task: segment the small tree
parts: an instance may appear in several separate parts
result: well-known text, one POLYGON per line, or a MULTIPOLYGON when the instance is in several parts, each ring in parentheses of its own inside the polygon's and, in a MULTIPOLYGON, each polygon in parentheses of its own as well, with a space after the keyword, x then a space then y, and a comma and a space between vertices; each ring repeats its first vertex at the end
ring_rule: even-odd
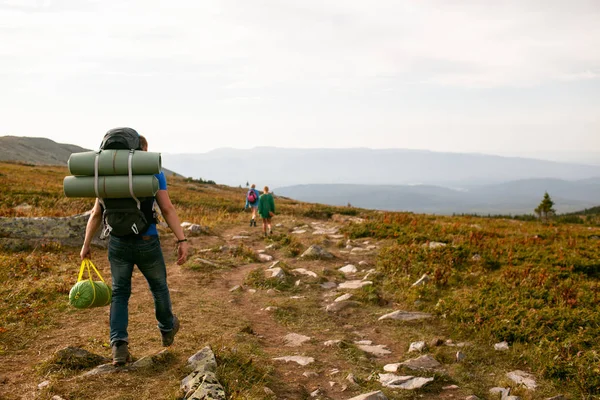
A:
POLYGON ((551 216, 555 215, 555 210, 553 209, 554 203, 546 191, 542 200, 538 206, 534 211, 542 221, 547 221, 551 216))

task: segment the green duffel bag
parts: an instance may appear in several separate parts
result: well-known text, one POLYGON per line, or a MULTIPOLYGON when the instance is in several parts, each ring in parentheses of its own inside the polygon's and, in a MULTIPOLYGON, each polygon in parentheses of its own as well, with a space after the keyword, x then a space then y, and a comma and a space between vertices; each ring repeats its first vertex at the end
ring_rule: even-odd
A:
POLYGON ((73 306, 79 309, 82 309, 105 306, 111 304, 112 294, 111 287, 108 286, 90 259, 84 259, 82 262, 78 277, 78 281, 71 289, 69 295, 69 303, 73 306), (101 280, 99 281, 93 281, 90 266, 101 280), (83 280, 83 275, 86 268, 88 273, 88 279, 83 280))

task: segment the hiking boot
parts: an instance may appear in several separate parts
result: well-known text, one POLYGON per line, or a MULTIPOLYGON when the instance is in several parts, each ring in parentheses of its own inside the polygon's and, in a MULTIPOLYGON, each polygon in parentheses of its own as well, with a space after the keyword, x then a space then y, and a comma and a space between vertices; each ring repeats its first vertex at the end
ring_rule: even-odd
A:
POLYGON ((256 227, 257 225, 256 224, 256 220, 253 219, 252 222, 253 220, 253 226, 256 227))
POLYGON ((121 366, 127 363, 132 361, 132 357, 128 350, 128 343, 124 341, 116 341, 112 346, 112 354, 113 360, 112 364, 115 366, 121 366))
POLYGON ((250 223, 250 227, 254 226, 254 219, 251 219, 250 223))
POLYGON ((175 316, 173 316, 173 329, 170 331, 166 331, 168 332, 161 331, 162 339, 162 343, 163 347, 167 347, 173 344, 174 338, 178 331, 179 331, 180 325, 179 319, 175 316))

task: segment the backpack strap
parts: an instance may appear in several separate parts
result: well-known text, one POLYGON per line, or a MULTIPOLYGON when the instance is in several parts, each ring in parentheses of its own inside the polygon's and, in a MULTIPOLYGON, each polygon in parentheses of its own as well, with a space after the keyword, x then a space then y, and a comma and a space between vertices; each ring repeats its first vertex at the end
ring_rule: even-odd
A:
MULTIPOLYGON (((105 204, 99 193, 99 174, 98 170, 99 160, 99 156, 101 151, 97 151, 96 153, 94 165, 94 188, 96 196, 98 200, 101 205, 103 210, 106 209, 105 204)), ((105 226, 101 233, 99 238, 102 239, 106 238, 110 234, 111 228, 108 224, 104 224, 105 226)))
MULTIPOLYGON (((133 155, 135 151, 134 149, 130 149, 129 153, 128 162, 128 169, 129 185, 129 189, 131 197, 136 201, 137 208, 141 211, 141 205, 140 201, 135 195, 133 189, 133 182, 132 165, 132 161, 133 155)), ((139 234, 139 232, 136 225, 135 224, 131 227, 135 235, 139 234)))

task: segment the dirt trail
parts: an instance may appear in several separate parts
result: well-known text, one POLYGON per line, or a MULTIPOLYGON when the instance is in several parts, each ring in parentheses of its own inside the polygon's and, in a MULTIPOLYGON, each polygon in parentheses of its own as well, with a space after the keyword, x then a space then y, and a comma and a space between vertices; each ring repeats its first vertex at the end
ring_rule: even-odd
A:
MULTIPOLYGON (((185 359, 208 344, 218 353, 233 342, 254 347, 269 359, 290 355, 302 355, 315 358, 315 363, 304 367, 291 363, 272 361, 274 383, 269 387, 275 391, 277 399, 305 399, 307 395, 317 389, 321 391, 320 399, 346 399, 366 391, 351 384, 345 379, 349 372, 367 377, 371 372, 382 372, 381 365, 403 360, 409 344, 408 338, 400 338, 394 324, 378 324, 372 307, 354 308, 334 316, 324 310, 325 300, 333 301, 332 291, 323 289, 317 283, 307 284, 308 277, 298 276, 302 283, 295 291, 296 299, 288 292, 262 289, 252 293, 247 286, 240 292, 230 292, 235 285, 242 285, 250 272, 257 268, 267 269, 271 262, 239 265, 209 274, 176 265, 173 245, 165 234, 163 246, 168 267, 168 279, 175 313, 180 317, 182 327, 171 350, 175 357, 174 366, 146 373, 122 373, 99 376, 87 379, 52 379, 50 389, 39 391, 36 386, 44 380, 36 371, 36 367, 56 351, 67 346, 81 346, 95 353, 109 357, 108 338, 108 307, 82 311, 67 309, 55 326, 24 348, 4 357, 4 382, 0 383, 12 397, 5 398, 48 399, 57 393, 67 400, 79 398, 124 399, 175 398, 185 359), (353 354, 351 350, 336 346, 325 347, 323 342, 334 339, 350 341, 365 339, 384 345, 393 353, 379 358, 353 354), (282 338, 292 332, 309 336, 311 340, 300 347, 286 347, 282 338), (293 320, 287 323, 284 315, 279 318, 265 307, 276 305, 292 313, 293 320), (306 371, 317 373, 310 377, 302 376, 306 371), (362 363, 355 362, 357 357, 363 357, 362 363)), ((136 270, 132 285, 133 291, 130 303, 130 349, 135 359, 162 351, 154 315, 152 298, 142 275, 136 270)), ((217 236, 204 236, 191 239, 193 248, 198 251, 224 245, 236 245, 242 243, 256 251, 265 249, 269 241, 262 238, 261 228, 233 227, 222 232, 217 236), (243 239, 231 239, 236 235, 248 235, 243 239)), ((344 280, 334 271, 348 262, 368 261, 372 266, 375 252, 354 255, 343 253, 335 246, 328 247, 338 258, 332 261, 301 261, 297 258, 286 257, 281 250, 267 250, 277 260, 284 261, 290 269, 302 267, 322 274, 334 270, 329 280, 344 280)), ((105 276, 110 276, 105 251, 96 250, 92 256, 105 276)), ((304 223, 282 218, 283 226, 275 229, 288 233, 293 227, 304 223)), ((310 232, 296 236, 307 246, 322 236, 312 236, 310 232)), ((446 398, 443 394, 423 394, 420 398, 446 398)), ((450 396, 460 397, 461 391, 454 391, 450 396)), ((204 256, 199 251, 191 258, 204 256)), ((379 384, 372 383, 372 388, 379 388, 379 384)))

